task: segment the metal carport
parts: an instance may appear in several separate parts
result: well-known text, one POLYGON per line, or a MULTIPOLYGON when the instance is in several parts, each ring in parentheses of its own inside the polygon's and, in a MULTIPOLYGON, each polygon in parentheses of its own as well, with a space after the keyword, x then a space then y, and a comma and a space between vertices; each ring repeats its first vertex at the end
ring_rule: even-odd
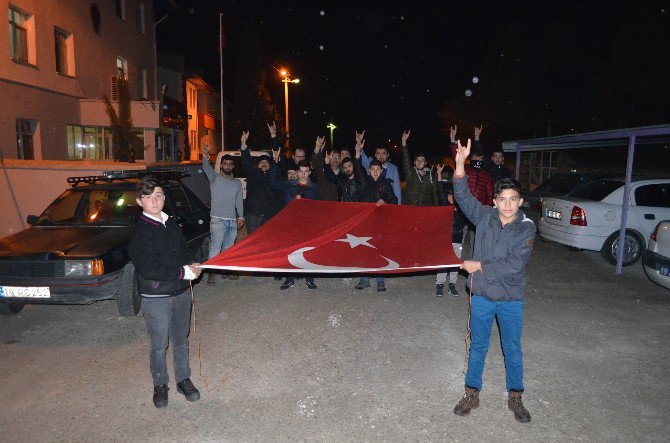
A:
MULTIPOLYGON (((502 146, 504 152, 516 152, 516 158, 515 179, 520 180, 521 152, 586 148, 613 146, 624 146, 628 142, 628 150, 625 182, 620 229, 619 245, 623 245, 626 231, 628 208, 634 153, 636 144, 648 144, 661 142, 668 138, 660 139, 654 137, 670 135, 670 124, 661 125, 594 132, 524 140, 504 142, 502 146)), ((623 248, 618 247, 616 274, 622 274, 623 248)))

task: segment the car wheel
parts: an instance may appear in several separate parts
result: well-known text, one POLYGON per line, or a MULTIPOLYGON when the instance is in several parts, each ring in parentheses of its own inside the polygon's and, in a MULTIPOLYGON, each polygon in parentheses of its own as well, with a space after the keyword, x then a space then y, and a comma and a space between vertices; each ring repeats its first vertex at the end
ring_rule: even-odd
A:
POLYGON ((210 244, 211 240, 209 234, 201 243, 200 247, 199 248, 196 252, 196 260, 200 263, 202 263, 209 259, 209 252, 210 244))
POLYGON ((118 311, 122 317, 132 317, 138 314, 141 306, 141 297, 138 290, 137 281, 135 274, 135 268, 132 263, 128 263, 124 268, 124 272, 121 281, 116 297, 118 311))
MULTIPOLYGON (((639 234, 632 230, 626 230, 624 242, 623 266, 629 266, 638 261, 642 254, 643 250, 643 242, 639 234)), ((619 230, 609 236, 605 242, 601 250, 601 254, 604 259, 611 264, 616 265, 619 243, 619 230)))
POLYGON ((0 300, 0 315, 14 315, 18 313, 23 309, 24 305, 24 303, 15 303, 1 302, 0 300))

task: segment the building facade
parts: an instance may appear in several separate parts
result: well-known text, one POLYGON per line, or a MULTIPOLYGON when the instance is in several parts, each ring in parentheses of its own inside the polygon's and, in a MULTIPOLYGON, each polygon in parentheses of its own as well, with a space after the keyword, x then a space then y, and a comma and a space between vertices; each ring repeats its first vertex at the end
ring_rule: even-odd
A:
POLYGON ((156 91, 155 27, 152 0, 0 0, 0 8, 6 15, 8 29, 0 36, 0 85, 0 151, 6 159, 45 160, 114 160, 111 124, 102 99, 103 93, 111 98, 113 106, 117 105, 119 77, 127 80, 131 102, 135 160, 156 161, 156 137, 159 126, 160 106, 156 91))
POLYGON ((186 111, 188 115, 188 145, 190 149, 190 160, 196 161, 201 159, 202 149, 204 146, 209 145, 213 154, 221 150, 220 115, 220 95, 199 76, 190 76, 185 78, 184 84, 185 88, 184 93, 186 101, 186 111))

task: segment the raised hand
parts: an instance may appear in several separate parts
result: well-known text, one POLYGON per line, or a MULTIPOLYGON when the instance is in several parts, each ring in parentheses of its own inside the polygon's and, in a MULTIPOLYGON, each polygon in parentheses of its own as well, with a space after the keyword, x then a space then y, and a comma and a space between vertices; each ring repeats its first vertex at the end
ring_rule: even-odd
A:
POLYGON ((360 158, 361 154, 362 149, 363 150, 365 142, 364 138, 361 142, 357 142, 356 146, 355 147, 356 154, 355 155, 356 158, 360 158))
POLYGON ((455 161, 458 166, 463 166, 466 160, 470 153, 471 147, 471 139, 468 139, 466 146, 461 145, 460 139, 458 140, 458 144, 455 161))
POLYGON ((208 157, 210 152, 210 146, 208 144, 203 147, 203 157, 208 157))
POLYGON ((276 131, 277 133, 276 124, 273 120, 272 124, 266 123, 271 137, 274 138, 276 137, 276 131))
POLYGON ((330 165, 330 164, 332 160, 333 155, 333 151, 325 153, 324 162, 326 165, 330 165))
POLYGON ((272 150, 272 156, 275 163, 279 163, 280 159, 280 156, 281 148, 280 148, 275 151, 276 150, 272 150))
POLYGON ((360 132, 356 131, 356 142, 357 144, 362 142, 364 140, 365 130, 363 130, 363 131, 359 133, 360 132))
POLYGON ((325 145, 325 136, 320 137, 318 136, 317 136, 315 144, 315 147, 314 152, 317 153, 324 149, 325 145))
POLYGON ((438 175, 441 176, 442 173, 445 167, 445 164, 437 164, 436 166, 436 170, 438 175))
POLYGON ((402 144, 402 146, 406 146, 407 145, 407 141, 410 135, 410 130, 406 130, 408 131, 404 131, 401 138, 402 144))
POLYGON ((474 129, 474 140, 478 141, 480 138, 481 133, 483 128, 483 125, 480 125, 480 127, 475 126, 474 129))
POLYGON ((457 125, 454 125, 450 127, 450 139, 452 143, 455 143, 456 141, 457 129, 457 125))
POLYGON ((241 141, 241 146, 246 146, 248 138, 249 138, 249 131, 244 131, 242 132, 241 141))

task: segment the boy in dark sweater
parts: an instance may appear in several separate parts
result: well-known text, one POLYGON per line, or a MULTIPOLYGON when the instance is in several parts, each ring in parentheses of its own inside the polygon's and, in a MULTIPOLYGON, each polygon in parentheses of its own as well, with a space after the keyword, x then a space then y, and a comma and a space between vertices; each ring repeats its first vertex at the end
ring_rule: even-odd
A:
POLYGON ((138 182, 136 203, 142 207, 143 212, 133 229, 129 249, 129 253, 136 270, 138 289, 142 297, 142 308, 150 338, 150 369, 154 386, 153 403, 158 408, 168 405, 168 376, 166 359, 168 340, 172 343, 175 375, 178 392, 183 394, 189 402, 198 400, 201 396, 190 379, 188 334, 190 330, 191 299, 189 295, 189 280, 197 279, 201 271, 199 264, 187 249, 185 239, 177 223, 164 212, 165 194, 155 177, 147 176, 138 182))

